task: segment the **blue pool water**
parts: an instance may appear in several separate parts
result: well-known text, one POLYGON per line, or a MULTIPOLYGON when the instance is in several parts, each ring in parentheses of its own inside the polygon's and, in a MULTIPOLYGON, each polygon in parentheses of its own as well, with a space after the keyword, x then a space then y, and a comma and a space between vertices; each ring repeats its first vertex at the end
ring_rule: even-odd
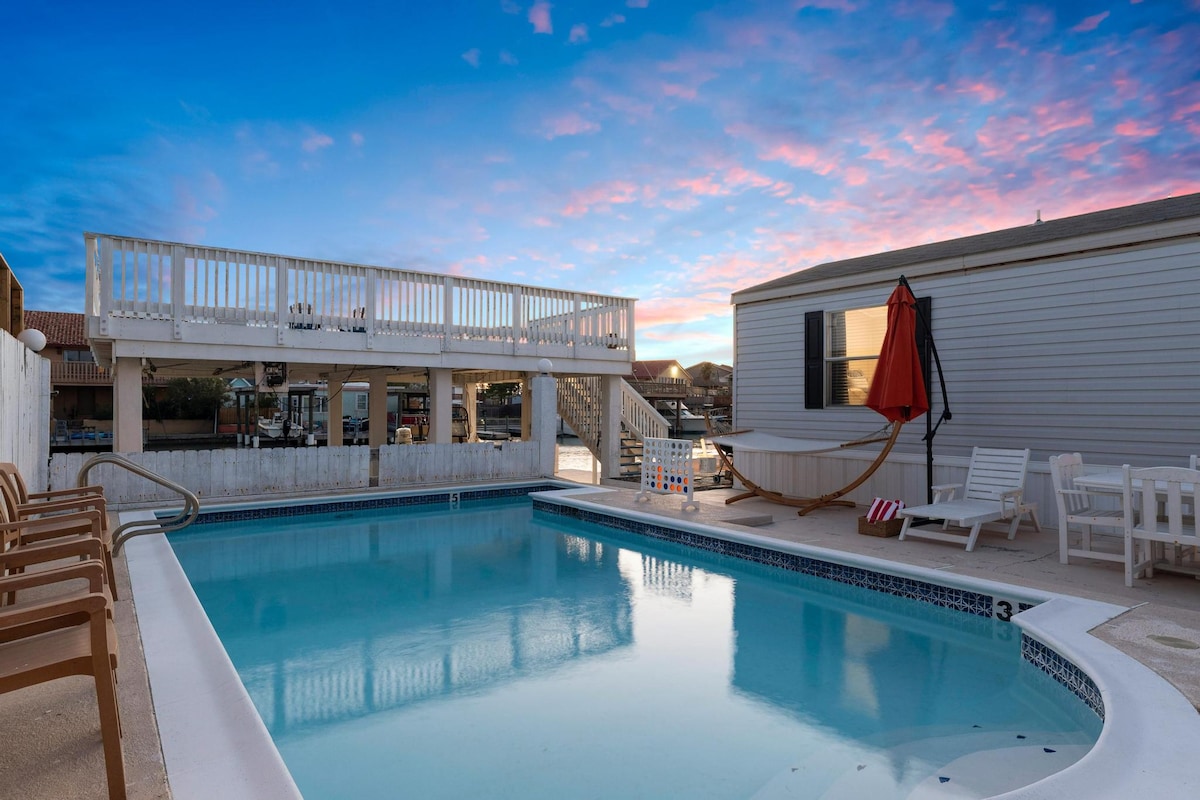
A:
POLYGON ((983 796, 1008 779, 1014 788, 1076 760, 1095 742, 1101 723, 1075 697, 1020 658, 1019 634, 1014 625, 532 511, 528 498, 451 509, 421 506, 206 524, 172 537, 172 547, 305 798, 555 798, 706 798, 983 796))

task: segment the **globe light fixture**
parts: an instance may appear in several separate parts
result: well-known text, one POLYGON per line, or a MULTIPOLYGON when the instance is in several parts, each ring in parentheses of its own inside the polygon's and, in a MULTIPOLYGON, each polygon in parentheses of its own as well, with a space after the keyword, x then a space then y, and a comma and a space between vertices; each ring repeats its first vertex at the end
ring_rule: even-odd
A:
POLYGON ((46 337, 41 331, 31 328, 26 328, 18 334, 16 338, 35 353, 43 350, 47 343, 46 337))
POLYGON ((554 367, 551 360, 547 358, 543 358, 538 361, 537 367, 540 373, 544 375, 548 375, 554 367))

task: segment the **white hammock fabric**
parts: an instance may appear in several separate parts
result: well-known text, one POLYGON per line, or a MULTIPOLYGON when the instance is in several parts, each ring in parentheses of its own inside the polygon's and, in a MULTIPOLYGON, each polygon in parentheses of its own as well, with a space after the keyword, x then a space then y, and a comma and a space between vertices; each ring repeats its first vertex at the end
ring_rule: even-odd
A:
MULTIPOLYGON (((801 439, 781 436, 753 431, 738 432, 708 437, 709 441, 715 444, 732 447, 736 450, 756 452, 795 454, 817 454, 837 451, 863 446, 856 442, 836 442, 820 440, 801 439)), ((871 437, 871 441, 861 443, 864 445, 885 442, 886 438, 871 437)))

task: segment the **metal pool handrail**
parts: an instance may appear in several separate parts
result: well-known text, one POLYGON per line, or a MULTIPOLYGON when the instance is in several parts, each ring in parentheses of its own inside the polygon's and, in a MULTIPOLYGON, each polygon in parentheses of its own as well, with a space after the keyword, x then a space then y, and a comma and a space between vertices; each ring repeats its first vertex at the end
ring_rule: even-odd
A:
POLYGON ((183 529, 192 523, 199 514, 200 502, 194 493, 177 483, 148 469, 125 457, 112 453, 102 453, 88 459, 79 471, 77 478, 77 486, 89 486, 87 478, 89 472, 95 466, 106 463, 121 467, 178 493, 184 498, 184 507, 179 514, 169 520, 136 520, 122 524, 112 533, 112 551, 114 556, 118 554, 125 541, 136 536, 153 533, 166 533, 183 529))

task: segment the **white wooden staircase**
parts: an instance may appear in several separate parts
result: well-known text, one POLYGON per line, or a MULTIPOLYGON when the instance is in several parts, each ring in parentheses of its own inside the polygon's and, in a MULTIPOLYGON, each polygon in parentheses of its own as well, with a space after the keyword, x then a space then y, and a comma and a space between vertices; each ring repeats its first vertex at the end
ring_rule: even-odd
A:
MULTIPOLYGON (((601 459, 601 436, 603 401, 602 377, 598 376, 561 377, 558 382, 558 413, 566 424, 570 426, 595 458, 601 459)), ((643 438, 664 438, 668 435, 669 423, 660 413, 625 381, 621 378, 621 424, 620 469, 622 477, 640 474, 643 438)))

